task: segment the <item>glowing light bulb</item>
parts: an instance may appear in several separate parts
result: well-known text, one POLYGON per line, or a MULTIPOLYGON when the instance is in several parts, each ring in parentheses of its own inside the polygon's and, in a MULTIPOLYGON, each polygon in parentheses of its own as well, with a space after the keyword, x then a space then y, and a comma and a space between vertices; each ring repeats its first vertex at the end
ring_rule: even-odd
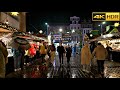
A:
POLYGON ((16 16, 18 16, 19 13, 17 12, 11 12, 11 15, 16 16))

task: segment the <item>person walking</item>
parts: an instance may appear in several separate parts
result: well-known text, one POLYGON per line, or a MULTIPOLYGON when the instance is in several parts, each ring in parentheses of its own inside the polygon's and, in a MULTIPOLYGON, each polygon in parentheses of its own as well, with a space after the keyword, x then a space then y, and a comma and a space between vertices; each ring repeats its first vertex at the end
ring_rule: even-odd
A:
POLYGON ((77 52, 76 48, 77 50, 76 43, 73 48, 73 56, 76 57, 76 50, 77 52))
POLYGON ((15 72, 21 70, 21 65, 20 67, 21 61, 21 54, 18 49, 14 48, 12 48, 13 55, 14 61, 14 70, 15 72))
POLYGON ((0 42, 0 78, 5 78, 6 70, 6 65, 8 62, 8 58, 7 55, 8 57, 8 52, 5 44, 1 41, 0 42))
POLYGON ((97 47, 95 48, 92 54, 93 58, 95 56, 97 60, 98 69, 98 73, 102 75, 104 74, 104 62, 108 55, 108 52, 107 51, 101 43, 98 43, 97 47))
POLYGON ((65 50, 63 46, 62 47, 62 43, 59 43, 59 47, 58 45, 57 50, 59 57, 60 67, 63 63, 63 55, 65 52, 65 50))
POLYGON ((66 49, 66 51, 67 63, 69 64, 72 51, 71 47, 68 45, 66 49))
POLYGON ((95 41, 94 41, 90 43, 90 48, 91 54, 93 52, 96 46, 95 41))
POLYGON ((90 71, 90 66, 92 58, 92 55, 89 47, 89 43, 86 43, 81 50, 81 60, 82 70, 88 72, 90 71))
POLYGON ((44 41, 40 47, 40 53, 42 61, 43 63, 44 61, 46 53, 47 54, 46 50, 47 50, 45 43, 44 41))
POLYGON ((106 49, 108 53, 108 55, 107 59, 109 60, 113 59, 111 58, 112 54, 112 48, 107 44, 105 45, 107 46, 106 49))
POLYGON ((54 62, 55 54, 56 50, 55 46, 52 42, 52 44, 50 48, 50 57, 51 55, 50 59, 51 57, 50 61, 52 64, 53 66, 54 62))

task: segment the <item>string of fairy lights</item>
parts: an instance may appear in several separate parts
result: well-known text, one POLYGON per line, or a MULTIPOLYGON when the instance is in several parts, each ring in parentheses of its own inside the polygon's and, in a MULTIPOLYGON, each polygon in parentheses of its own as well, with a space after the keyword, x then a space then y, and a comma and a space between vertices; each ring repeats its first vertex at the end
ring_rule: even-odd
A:
POLYGON ((0 22, 0 28, 7 29, 8 30, 17 32, 19 30, 9 25, 9 22, 7 18, 7 14, 8 16, 9 14, 13 16, 17 17, 19 13, 17 12, 6 12, 5 11, 6 15, 5 21, 6 20, 3 24, 3 22, 0 22))
POLYGON ((6 29, 12 31, 18 32, 18 29, 17 29, 13 27, 8 24, 0 22, 0 28, 6 29))
MULTIPOLYGON (((35 40, 42 40, 47 41, 47 39, 42 37, 38 37, 34 35, 33 35, 30 33, 25 32, 21 32, 17 29, 9 25, 9 23, 6 17, 6 22, 5 23, 1 22, 0 23, 0 28, 7 29, 5 30, 10 30, 10 31, 18 33, 19 34, 14 34, 13 37, 21 36, 28 36, 35 40), (14 35, 15 35, 16 36, 14 36, 14 35)), ((10 15, 9 14, 14 16, 17 17, 19 13, 17 12, 6 12, 6 15, 10 15)), ((3 35, 0 39, 4 39, 2 38, 6 37, 6 34, 3 34, 3 35)))

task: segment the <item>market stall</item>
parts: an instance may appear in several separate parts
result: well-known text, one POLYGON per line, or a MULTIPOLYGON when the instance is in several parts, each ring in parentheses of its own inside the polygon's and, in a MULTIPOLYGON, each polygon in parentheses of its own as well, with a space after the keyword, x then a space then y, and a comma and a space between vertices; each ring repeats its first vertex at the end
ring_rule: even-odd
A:
POLYGON ((111 60, 109 60, 105 61, 105 65, 104 68, 105 66, 104 74, 106 78, 120 78, 120 72, 119 74, 120 68, 120 32, 116 32, 114 33, 106 34, 91 40, 90 39, 91 42, 94 41, 102 43, 102 44, 106 49, 106 44, 107 44, 112 48, 111 55, 112 53, 111 57, 111 60))
POLYGON ((12 55, 13 56, 11 49, 10 43, 12 39, 12 34, 14 33, 10 30, 4 29, 5 28, 0 28, 0 40, 2 40, 2 42, 6 45, 8 53, 8 63, 6 65, 6 74, 7 74, 13 71, 14 69, 13 65, 14 65, 13 59, 12 55))

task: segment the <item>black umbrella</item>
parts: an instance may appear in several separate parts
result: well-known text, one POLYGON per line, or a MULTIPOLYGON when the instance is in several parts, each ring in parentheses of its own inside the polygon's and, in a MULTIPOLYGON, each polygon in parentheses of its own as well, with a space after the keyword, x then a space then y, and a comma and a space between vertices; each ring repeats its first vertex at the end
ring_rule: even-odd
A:
POLYGON ((18 49, 18 47, 20 47, 24 49, 24 50, 28 50, 31 46, 30 47, 29 41, 23 38, 16 37, 14 40, 13 38, 12 47, 18 49))
POLYGON ((14 39, 15 42, 21 45, 25 45, 30 43, 26 40, 27 39, 17 37, 17 38, 14 39))

